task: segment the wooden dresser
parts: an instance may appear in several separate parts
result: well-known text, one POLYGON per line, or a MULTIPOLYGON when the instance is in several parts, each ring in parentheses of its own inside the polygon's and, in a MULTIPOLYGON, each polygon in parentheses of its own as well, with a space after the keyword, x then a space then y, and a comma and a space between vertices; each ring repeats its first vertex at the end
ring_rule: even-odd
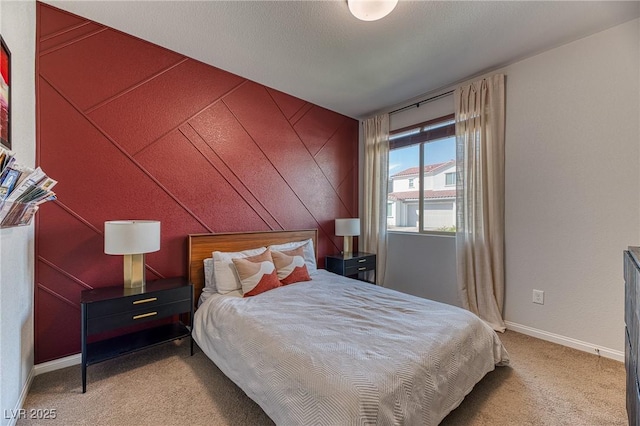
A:
POLYGON ((624 254, 625 300, 625 333, 626 337, 625 352, 626 384, 626 402, 629 424, 631 426, 640 426, 640 368, 638 362, 640 358, 640 310, 640 247, 630 247, 624 254))

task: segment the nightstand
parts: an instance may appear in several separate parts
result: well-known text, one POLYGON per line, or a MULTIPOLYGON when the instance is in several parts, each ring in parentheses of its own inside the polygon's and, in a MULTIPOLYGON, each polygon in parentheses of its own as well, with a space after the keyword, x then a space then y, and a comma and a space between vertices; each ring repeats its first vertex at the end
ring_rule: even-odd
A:
POLYGON ((193 356, 193 341, 191 334, 193 315, 193 288, 186 278, 179 277, 155 280, 147 282, 145 287, 136 289, 124 288, 123 285, 82 291, 81 296, 81 335, 82 357, 82 383, 83 393, 86 393, 86 372, 87 366, 159 344, 190 336, 190 351, 193 356), (136 325, 159 319, 178 316, 180 314, 188 314, 189 318, 186 323, 180 320, 98 341, 87 343, 88 336, 136 325))
MULTIPOLYGON (((360 275, 368 271, 373 271, 374 275, 373 283, 375 283, 376 265, 376 255, 374 254, 361 252, 355 252, 345 256, 344 253, 326 256, 325 261, 326 270, 341 275, 361 279, 360 275)), ((366 280, 362 279, 364 281, 371 282, 366 280)))

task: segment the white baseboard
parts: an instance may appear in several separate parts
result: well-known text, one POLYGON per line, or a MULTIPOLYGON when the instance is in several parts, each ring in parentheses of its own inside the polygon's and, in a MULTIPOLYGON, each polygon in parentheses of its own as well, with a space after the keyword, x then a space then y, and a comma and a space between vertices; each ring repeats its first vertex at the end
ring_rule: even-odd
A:
POLYGON ((624 362, 625 355, 624 352, 608 348, 560 335, 548 332, 508 321, 504 321, 508 329, 511 330, 547 341, 558 344, 618 361, 624 362))
MULTIPOLYGON (((9 415, 10 417, 7 426, 16 426, 17 420, 21 417, 17 414, 20 413, 32 383, 35 376, 35 368, 32 368, 22 389, 21 393, 14 409, 9 415), (10 415, 11 413, 15 413, 15 415, 10 415)), ((6 419, 7 415, 5 410, 4 415, 6 419)))
POLYGON ((6 426, 15 426, 21 415, 25 400, 29 391, 34 378, 38 375, 48 372, 60 369, 79 364, 81 363, 81 354, 78 354, 35 365, 30 371, 15 407, 13 411, 5 410, 4 415, 9 420, 6 426))
POLYGON ((71 366, 81 364, 81 354, 77 354, 43 363, 38 364, 34 366, 35 376, 48 372, 57 370, 71 366))

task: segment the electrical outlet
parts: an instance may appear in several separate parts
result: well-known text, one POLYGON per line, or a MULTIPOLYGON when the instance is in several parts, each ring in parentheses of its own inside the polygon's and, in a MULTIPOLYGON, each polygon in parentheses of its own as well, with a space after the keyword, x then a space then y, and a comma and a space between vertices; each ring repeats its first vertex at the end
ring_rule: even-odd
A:
POLYGON ((533 292, 533 303, 542 304, 544 304, 544 291, 534 289, 533 292))

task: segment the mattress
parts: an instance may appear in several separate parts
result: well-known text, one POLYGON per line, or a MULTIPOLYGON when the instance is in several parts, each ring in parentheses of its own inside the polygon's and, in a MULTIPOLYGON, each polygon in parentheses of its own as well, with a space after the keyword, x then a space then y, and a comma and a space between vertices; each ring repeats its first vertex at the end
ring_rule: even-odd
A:
POLYGON ((462 309, 319 270, 312 275, 312 281, 288 285, 248 298, 215 294, 209 297, 195 313, 193 337, 207 356, 279 425, 338 425, 375 424, 436 425, 463 400, 477 382, 497 365, 508 365, 508 354, 494 331, 474 314, 462 309))

